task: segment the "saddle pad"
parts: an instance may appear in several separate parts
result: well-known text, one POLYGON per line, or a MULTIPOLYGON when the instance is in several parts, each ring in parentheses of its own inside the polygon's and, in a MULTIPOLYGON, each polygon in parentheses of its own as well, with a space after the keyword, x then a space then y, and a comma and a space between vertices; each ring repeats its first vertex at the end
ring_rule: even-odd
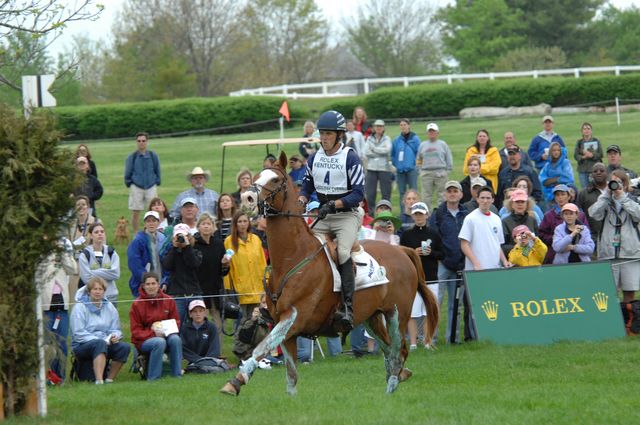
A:
MULTIPOLYGON (((386 270, 360 246, 360 251, 351 253, 352 261, 356 265, 355 276, 355 291, 375 286, 390 283, 386 276, 386 270)), ((338 269, 329 252, 327 245, 325 245, 324 250, 330 264, 334 280, 334 292, 341 292, 341 279, 338 269)), ((320 235, 315 235, 322 244, 324 240, 320 235)))

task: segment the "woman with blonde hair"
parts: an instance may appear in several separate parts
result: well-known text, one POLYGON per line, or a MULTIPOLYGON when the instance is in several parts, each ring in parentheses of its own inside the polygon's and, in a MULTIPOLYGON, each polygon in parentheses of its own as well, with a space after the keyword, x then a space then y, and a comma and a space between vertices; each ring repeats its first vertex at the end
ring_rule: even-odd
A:
POLYGON ((250 318, 254 308, 259 306, 260 294, 264 291, 262 282, 266 265, 266 261, 260 238, 250 231, 251 226, 249 218, 243 211, 237 211, 233 218, 231 234, 224 240, 224 248, 233 250, 234 254, 231 258, 228 276, 233 289, 239 294, 239 302, 244 320, 250 318))
POLYGON ((241 205, 241 195, 250 188, 253 178, 252 172, 248 168, 242 167, 236 176, 236 179, 238 190, 231 194, 237 206, 241 205))
POLYGON ((502 219, 504 238, 505 243, 502 246, 505 256, 508 256, 510 252, 514 247, 513 230, 518 226, 524 225, 533 232, 537 232, 538 226, 535 212, 533 210, 533 203, 528 195, 524 190, 517 189, 511 192, 510 197, 505 203, 505 208, 509 211, 508 215, 502 219))
MULTIPOLYGON (((100 277, 95 276, 88 280, 87 285, 79 290, 76 297, 77 303, 72 311, 70 321, 72 340, 72 349, 77 359, 88 359, 92 360, 95 383, 100 384, 113 382, 121 369, 128 359, 130 348, 128 344, 122 341, 123 335, 117 310, 111 302, 106 298, 107 282, 100 277), (104 379, 105 368, 110 359, 111 363, 107 377, 104 379)), ((88 377, 81 377, 82 380, 88 377)))

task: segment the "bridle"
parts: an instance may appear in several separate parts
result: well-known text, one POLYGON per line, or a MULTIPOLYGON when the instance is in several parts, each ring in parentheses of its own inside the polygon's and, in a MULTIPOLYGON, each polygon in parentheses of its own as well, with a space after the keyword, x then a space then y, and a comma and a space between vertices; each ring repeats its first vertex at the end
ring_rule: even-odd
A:
MULTIPOLYGON (((282 211, 286 202, 288 193, 287 189, 288 183, 288 177, 281 168, 267 167, 262 170, 271 170, 278 174, 282 181, 279 186, 272 190, 264 186, 252 185, 258 196, 263 189, 267 194, 263 200, 258 200, 258 212, 265 217, 300 217, 317 216, 314 214, 310 215, 306 214, 295 213, 290 211, 282 211), (274 205, 275 197, 282 192, 282 203, 279 209, 274 205)), ((277 312, 277 302, 290 278, 309 263, 324 249, 326 242, 321 244, 319 248, 303 259, 288 271, 281 280, 277 288, 275 293, 271 292, 267 280, 267 276, 269 274, 269 269, 265 269, 265 273, 263 277, 263 286, 266 294, 271 300, 277 312)))
POLYGON ((286 202, 288 193, 288 177, 282 169, 274 167, 267 167, 262 170, 270 170, 278 174, 282 181, 279 186, 272 190, 264 186, 260 186, 253 184, 254 191, 259 195, 261 191, 265 191, 269 193, 263 199, 258 201, 258 213, 266 218, 271 217, 283 216, 286 217, 306 217, 311 216, 315 217, 315 215, 302 214, 289 211, 282 211, 286 202), (276 196, 282 192, 282 203, 279 208, 274 205, 276 196))

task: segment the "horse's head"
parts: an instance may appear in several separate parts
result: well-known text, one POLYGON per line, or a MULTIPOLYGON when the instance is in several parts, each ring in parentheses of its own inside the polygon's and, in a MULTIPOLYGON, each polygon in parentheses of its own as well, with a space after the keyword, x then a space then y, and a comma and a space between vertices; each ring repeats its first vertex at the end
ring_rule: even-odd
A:
POLYGON ((297 203, 297 193, 289 176, 286 171, 287 157, 285 153, 281 152, 279 158, 272 167, 263 169, 254 179, 253 188, 261 213, 265 215, 274 214, 287 211, 291 213, 300 209, 297 203))

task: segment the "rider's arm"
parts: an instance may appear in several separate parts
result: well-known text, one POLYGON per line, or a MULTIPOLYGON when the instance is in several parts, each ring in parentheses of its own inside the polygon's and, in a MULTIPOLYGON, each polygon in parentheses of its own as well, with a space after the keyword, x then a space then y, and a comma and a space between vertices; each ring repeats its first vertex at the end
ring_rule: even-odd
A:
POLYGON ((304 197, 308 200, 310 196, 315 190, 313 178, 311 172, 313 161, 315 157, 315 152, 309 156, 305 165, 305 172, 304 176, 302 180, 302 185, 299 192, 299 195, 304 197))
POLYGON ((351 192, 345 196, 336 201, 336 208, 354 208, 358 207, 360 201, 364 200, 364 170, 359 158, 355 152, 352 150, 348 153, 347 160, 347 167, 348 181, 351 187, 351 192))

